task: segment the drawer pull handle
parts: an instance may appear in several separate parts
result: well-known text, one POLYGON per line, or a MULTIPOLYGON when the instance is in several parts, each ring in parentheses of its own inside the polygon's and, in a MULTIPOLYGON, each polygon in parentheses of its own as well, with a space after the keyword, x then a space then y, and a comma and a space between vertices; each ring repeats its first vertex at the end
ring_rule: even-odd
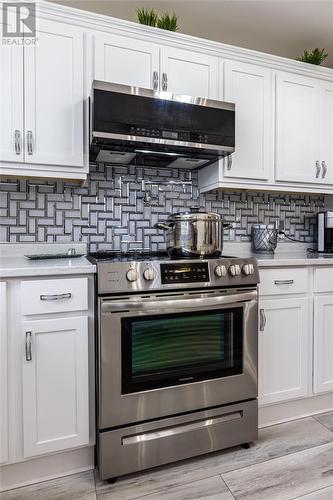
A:
POLYGON ((32 361, 32 348, 31 335, 31 331, 27 331, 25 335, 25 355, 26 361, 32 361))
POLYGON ((212 427, 213 425, 220 424, 243 418, 243 411, 235 411, 220 416, 212 417, 202 420, 195 421, 190 423, 181 424, 171 427, 139 434, 127 436, 122 438, 122 446, 137 444, 147 441, 166 438, 176 435, 184 433, 212 427))
POLYGON ((40 300, 45 301, 61 300, 65 299, 69 299, 73 296, 72 295, 71 293, 62 293, 64 294, 48 295, 40 295, 40 300))
POLYGON ((292 279, 288 280, 275 280, 274 283, 276 285, 289 285, 294 283, 294 280, 292 279))
POLYGON ((264 309, 260 309, 260 332, 264 332, 267 320, 266 317, 265 311, 264 309))

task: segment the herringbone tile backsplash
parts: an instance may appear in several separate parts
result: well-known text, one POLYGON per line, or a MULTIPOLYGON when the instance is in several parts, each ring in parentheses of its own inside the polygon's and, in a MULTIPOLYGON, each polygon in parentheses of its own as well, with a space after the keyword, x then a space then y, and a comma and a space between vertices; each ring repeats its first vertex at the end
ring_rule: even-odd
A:
POLYGON ((226 222, 234 222, 234 228, 225 232, 225 239, 232 241, 249 241, 252 223, 271 223, 278 219, 284 221, 286 233, 295 238, 310 243, 316 240, 316 214, 324 205, 323 196, 294 194, 217 191, 202 195, 198 194, 197 179, 197 172, 151 168, 98 166, 92 165, 87 185, 83 187, 74 182, 4 179, 0 186, 1 242, 88 242, 91 252, 100 249, 119 249, 124 250, 137 248, 164 249, 164 235, 153 227, 156 222, 165 220, 169 214, 197 204, 203 209, 222 214, 226 222))

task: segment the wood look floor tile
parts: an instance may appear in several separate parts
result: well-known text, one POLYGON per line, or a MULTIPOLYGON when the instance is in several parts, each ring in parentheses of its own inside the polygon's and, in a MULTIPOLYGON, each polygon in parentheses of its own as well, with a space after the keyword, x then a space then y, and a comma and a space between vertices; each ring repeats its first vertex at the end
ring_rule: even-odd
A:
POLYGON ((333 486, 333 442, 286 456, 267 461, 263 463, 250 466, 244 469, 223 474, 222 477, 234 496, 238 500, 290 500, 329 486, 333 486))
POLYGON ((0 493, 1 500, 96 500, 95 485, 93 471, 89 471, 83 473, 72 475, 19 488, 0 493))
MULTIPOLYGON (((146 499, 147 500, 234 500, 233 496, 228 489, 220 476, 215 476, 190 483, 156 493, 147 495, 143 497, 138 497, 142 500, 146 499)), ((117 496, 117 493, 105 492, 98 495, 98 500, 120 500, 122 497, 117 496)))
POLYGON ((329 412, 328 412, 320 414, 315 417, 318 422, 319 422, 333 432, 333 411, 329 412))
POLYGON ((110 485, 106 482, 97 480, 96 485, 97 493, 110 492, 115 496, 110 498, 131 500, 146 495, 156 493, 188 483, 245 467, 271 459, 327 443, 333 442, 333 436, 331 432, 314 419, 310 417, 295 421, 268 427, 260 431, 260 439, 248 450, 236 447, 216 453, 172 464, 118 479, 114 485, 110 485))
POLYGON ((333 498, 333 486, 330 487, 321 489, 310 493, 300 497, 298 497, 294 500, 332 500, 333 498))

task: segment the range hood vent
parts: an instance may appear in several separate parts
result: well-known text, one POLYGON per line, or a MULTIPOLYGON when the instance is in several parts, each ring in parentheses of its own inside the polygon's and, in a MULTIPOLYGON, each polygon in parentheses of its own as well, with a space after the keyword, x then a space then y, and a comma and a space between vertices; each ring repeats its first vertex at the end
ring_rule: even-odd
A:
POLYGON ((91 95, 90 130, 91 139, 90 146, 90 161, 112 164, 128 164, 146 166, 197 169, 214 162, 234 151, 235 141, 235 108, 234 104, 187 96, 98 81, 94 81, 91 95))

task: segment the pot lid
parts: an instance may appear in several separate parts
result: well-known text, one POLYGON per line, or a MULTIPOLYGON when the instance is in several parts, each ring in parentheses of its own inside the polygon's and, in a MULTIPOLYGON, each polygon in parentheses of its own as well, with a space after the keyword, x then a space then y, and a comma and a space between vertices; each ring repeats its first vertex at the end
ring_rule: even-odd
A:
POLYGON ((175 214, 171 214, 168 218, 168 220, 174 220, 172 221, 183 220, 200 220, 213 221, 217 221, 221 220, 221 216, 218 213, 200 211, 200 208, 197 206, 192 206, 194 207, 190 207, 190 210, 175 214))

